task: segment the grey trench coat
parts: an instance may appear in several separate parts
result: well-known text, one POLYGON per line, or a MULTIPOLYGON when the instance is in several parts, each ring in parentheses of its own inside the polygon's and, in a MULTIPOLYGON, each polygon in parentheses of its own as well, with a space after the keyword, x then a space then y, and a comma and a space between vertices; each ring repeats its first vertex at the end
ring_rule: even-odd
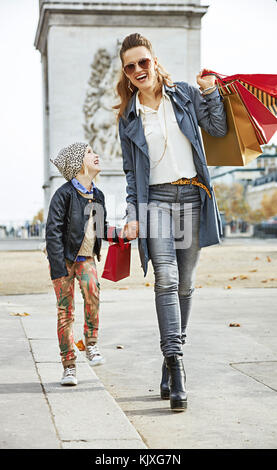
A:
MULTIPOLYGON (((185 82, 174 82, 175 88, 164 85, 165 91, 170 97, 179 127, 183 134, 191 141, 194 162, 199 180, 208 188, 211 194, 211 199, 205 190, 200 190, 201 202, 199 237, 199 248, 219 243, 222 236, 222 225, 207 165, 198 125, 212 135, 220 138, 227 134, 226 116, 223 103, 217 90, 204 97, 197 88, 192 86, 185 82)), ((136 113, 136 92, 130 100, 119 122, 119 134, 121 143, 123 162, 123 169, 127 179, 126 198, 127 206, 126 213, 127 221, 139 220, 139 231, 138 246, 141 264, 146 277, 149 258, 147 243, 147 211, 150 167, 148 150, 141 119, 136 113)))

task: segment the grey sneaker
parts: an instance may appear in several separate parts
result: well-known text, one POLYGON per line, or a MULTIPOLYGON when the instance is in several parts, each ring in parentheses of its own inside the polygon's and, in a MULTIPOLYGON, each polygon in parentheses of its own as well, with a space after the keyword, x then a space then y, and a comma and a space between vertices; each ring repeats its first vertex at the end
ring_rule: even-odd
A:
POLYGON ((88 345, 86 348, 86 356, 91 366, 95 366, 100 365, 105 363, 105 359, 104 358, 101 354, 99 350, 97 345, 96 344, 94 345, 88 345))
POLYGON ((61 381, 61 385, 66 386, 68 386, 77 385, 76 370, 77 369, 73 366, 69 366, 65 368, 63 374, 61 381))

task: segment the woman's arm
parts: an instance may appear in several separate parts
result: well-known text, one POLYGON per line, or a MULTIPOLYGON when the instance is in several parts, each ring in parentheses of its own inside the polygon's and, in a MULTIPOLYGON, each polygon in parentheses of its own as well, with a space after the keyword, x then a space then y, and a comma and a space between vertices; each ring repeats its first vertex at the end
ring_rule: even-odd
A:
POLYGON ((50 270, 51 280, 56 279, 64 276, 68 276, 68 272, 65 261, 64 252, 63 237, 66 208, 66 202, 65 195, 60 193, 58 189, 52 198, 50 203, 46 225, 46 249, 48 258, 50 265, 50 270))
MULTIPOLYGON (((221 137, 225 136, 228 130, 227 126, 225 110, 223 102, 217 89, 208 94, 202 95, 199 90, 195 87, 188 85, 188 91, 193 103, 199 126, 201 127, 212 136, 221 137)), ((215 82, 215 76, 207 76, 201 79, 201 72, 197 76, 197 82, 203 91, 207 88, 212 87, 215 82)))

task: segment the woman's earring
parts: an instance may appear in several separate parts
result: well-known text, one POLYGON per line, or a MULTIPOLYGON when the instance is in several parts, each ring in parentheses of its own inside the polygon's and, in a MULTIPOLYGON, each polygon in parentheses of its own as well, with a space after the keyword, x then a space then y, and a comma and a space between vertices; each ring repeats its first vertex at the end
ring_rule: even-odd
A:
POLYGON ((135 91, 131 88, 131 83, 129 78, 128 83, 128 87, 131 92, 135 91))

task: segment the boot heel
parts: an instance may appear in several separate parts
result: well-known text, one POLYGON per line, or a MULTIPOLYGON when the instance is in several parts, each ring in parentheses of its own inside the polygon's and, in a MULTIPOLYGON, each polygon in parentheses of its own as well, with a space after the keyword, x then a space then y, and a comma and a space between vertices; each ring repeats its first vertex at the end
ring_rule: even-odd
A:
POLYGON ((168 400, 170 397, 170 390, 163 390, 161 389, 160 393, 161 399, 166 400, 168 400))
POLYGON ((187 410, 187 400, 170 400, 171 410, 176 412, 180 412, 185 410, 186 408, 187 410))

